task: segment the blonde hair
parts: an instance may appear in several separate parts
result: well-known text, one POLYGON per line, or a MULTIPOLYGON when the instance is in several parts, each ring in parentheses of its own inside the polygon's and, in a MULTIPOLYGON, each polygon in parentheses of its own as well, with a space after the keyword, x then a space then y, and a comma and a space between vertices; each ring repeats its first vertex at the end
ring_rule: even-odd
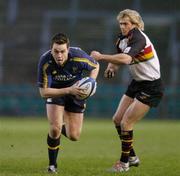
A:
POLYGON ((136 25, 137 27, 138 28, 143 31, 144 29, 144 23, 141 16, 140 15, 137 11, 129 9, 125 9, 125 10, 119 12, 118 17, 117 15, 117 19, 119 22, 122 18, 127 17, 130 19, 131 23, 136 25))

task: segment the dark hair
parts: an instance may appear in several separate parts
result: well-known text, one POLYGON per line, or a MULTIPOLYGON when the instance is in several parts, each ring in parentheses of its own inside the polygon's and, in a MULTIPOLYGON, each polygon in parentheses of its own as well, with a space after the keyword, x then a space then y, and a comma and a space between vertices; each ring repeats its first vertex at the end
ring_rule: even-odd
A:
POLYGON ((61 33, 58 33, 54 35, 51 40, 51 47, 52 47, 54 43, 61 44, 59 45, 63 44, 67 44, 67 47, 69 47, 70 43, 69 39, 65 34, 61 33))

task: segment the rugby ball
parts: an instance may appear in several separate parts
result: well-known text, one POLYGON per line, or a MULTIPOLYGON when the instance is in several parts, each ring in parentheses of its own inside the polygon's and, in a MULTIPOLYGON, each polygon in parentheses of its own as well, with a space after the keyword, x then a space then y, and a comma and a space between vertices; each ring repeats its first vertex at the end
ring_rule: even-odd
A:
POLYGON ((90 77, 87 77, 83 78, 76 83, 77 86, 83 88, 85 93, 87 94, 83 96, 76 96, 76 98, 80 100, 84 100, 91 96, 95 94, 97 85, 96 80, 90 77))

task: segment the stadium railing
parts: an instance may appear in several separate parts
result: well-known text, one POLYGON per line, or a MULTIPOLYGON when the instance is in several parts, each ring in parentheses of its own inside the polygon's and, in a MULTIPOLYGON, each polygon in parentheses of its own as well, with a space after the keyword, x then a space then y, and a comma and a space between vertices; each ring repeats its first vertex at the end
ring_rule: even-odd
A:
MULTIPOLYGON (((30 85, 25 85, 21 86, 15 85, 9 85, 7 86, 0 86, 0 94, 1 98, 0 101, 0 116, 45 116, 45 105, 43 100, 40 96, 37 87, 30 85)), ((96 94, 92 97, 88 99, 87 104, 85 115, 92 117, 112 117, 118 105, 120 99, 126 89, 126 88, 121 86, 108 84, 99 84, 97 90, 96 94)), ((180 114, 180 88, 167 87, 165 91, 165 95, 163 99, 158 108, 152 108, 150 112, 147 116, 149 119, 156 118, 160 119, 167 118, 180 118, 177 114, 180 114)))

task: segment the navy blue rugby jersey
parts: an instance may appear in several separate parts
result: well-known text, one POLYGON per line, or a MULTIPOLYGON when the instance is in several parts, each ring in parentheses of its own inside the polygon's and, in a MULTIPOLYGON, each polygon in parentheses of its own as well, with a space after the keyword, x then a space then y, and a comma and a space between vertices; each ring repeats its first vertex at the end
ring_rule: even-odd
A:
POLYGON ((82 50, 80 48, 70 47, 68 55, 68 59, 64 65, 62 66, 59 65, 55 62, 50 50, 43 54, 40 59, 38 66, 38 87, 45 88, 49 87, 50 88, 61 88, 68 87, 72 85, 83 77, 83 71, 90 71, 96 68, 97 64, 98 64, 95 60, 82 50))

